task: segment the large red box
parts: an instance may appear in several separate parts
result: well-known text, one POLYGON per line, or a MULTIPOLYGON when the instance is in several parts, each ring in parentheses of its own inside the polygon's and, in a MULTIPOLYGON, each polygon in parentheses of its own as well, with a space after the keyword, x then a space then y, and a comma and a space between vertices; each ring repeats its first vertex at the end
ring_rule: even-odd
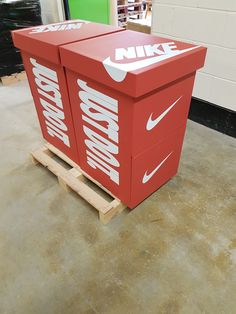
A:
POLYGON ((75 135, 66 81, 65 72, 60 62, 59 47, 66 44, 112 33, 123 30, 112 26, 77 20, 73 20, 55 24, 45 25, 14 31, 12 33, 14 43, 16 47, 20 48, 24 64, 37 111, 38 116, 43 136, 48 142, 52 144, 77 163, 79 163, 78 149, 76 144, 75 135))
POLYGON ((159 37, 129 31, 125 31, 86 41, 66 45, 60 48, 61 60, 66 69, 69 92, 75 126, 75 131, 80 157, 80 167, 98 181, 131 208, 135 206, 166 182, 177 173, 196 70, 203 66, 206 53, 206 48, 159 37))

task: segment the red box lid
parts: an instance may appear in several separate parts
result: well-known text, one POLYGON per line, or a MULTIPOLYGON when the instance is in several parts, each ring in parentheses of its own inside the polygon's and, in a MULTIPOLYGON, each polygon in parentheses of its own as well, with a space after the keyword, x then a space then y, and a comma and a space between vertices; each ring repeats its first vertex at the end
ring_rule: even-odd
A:
POLYGON ((110 33, 119 31, 123 31, 123 29, 109 25, 95 23, 91 23, 86 21, 78 20, 72 20, 59 23, 38 26, 29 28, 25 28, 20 30, 12 31, 13 42, 16 47, 27 52, 40 57, 49 61, 59 64, 60 62, 59 50, 59 46, 74 42, 99 36, 110 33))
POLYGON ((146 34, 132 31, 123 31, 125 32, 115 33, 97 38, 74 43, 60 47, 61 61, 64 66, 72 70, 120 91, 133 97, 138 97, 188 74, 194 72, 199 68, 203 66, 206 53, 206 48, 190 44, 146 34))

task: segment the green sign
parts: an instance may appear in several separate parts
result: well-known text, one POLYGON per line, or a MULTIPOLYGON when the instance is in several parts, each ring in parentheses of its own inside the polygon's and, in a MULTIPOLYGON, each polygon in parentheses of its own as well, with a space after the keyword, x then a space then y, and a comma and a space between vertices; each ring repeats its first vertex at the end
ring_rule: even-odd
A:
POLYGON ((109 24, 109 19, 110 11, 109 0, 69 0, 68 2, 69 6, 70 16, 71 19, 81 19, 96 22, 107 24, 109 24))

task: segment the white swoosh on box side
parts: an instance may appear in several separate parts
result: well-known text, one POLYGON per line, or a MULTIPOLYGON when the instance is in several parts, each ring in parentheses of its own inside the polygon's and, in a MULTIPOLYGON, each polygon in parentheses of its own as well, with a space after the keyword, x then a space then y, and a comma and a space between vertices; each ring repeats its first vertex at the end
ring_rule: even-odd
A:
POLYGON ((163 55, 145 59, 129 63, 121 64, 123 63, 116 63, 112 61, 110 57, 108 57, 103 61, 103 65, 109 75, 114 81, 121 82, 124 80, 128 72, 144 68, 151 65, 170 58, 179 55, 197 48, 201 46, 196 46, 194 47, 189 48, 182 50, 175 50, 168 54, 163 55))
POLYGON ((149 131, 153 129, 167 114, 176 104, 182 97, 181 95, 173 104, 166 109, 163 113, 159 115, 156 119, 152 120, 152 118, 153 112, 150 116, 147 122, 146 126, 146 130, 149 131))
POLYGON ((154 175, 165 162, 170 156, 173 152, 173 151, 166 157, 164 157, 166 158, 162 160, 161 163, 159 163, 157 167, 149 174, 147 174, 147 170, 145 173, 143 177, 142 182, 144 184, 148 182, 154 175))

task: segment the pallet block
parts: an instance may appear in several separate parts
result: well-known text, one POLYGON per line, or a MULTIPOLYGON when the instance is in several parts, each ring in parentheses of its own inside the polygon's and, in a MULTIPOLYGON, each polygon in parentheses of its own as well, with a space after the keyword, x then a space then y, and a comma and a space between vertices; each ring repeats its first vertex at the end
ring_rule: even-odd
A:
POLYGON ((27 72, 23 71, 19 73, 15 73, 9 76, 4 76, 0 78, 1 81, 4 86, 7 86, 23 80, 26 80, 27 78, 26 73, 27 72))
POLYGON ((64 154, 52 145, 48 143, 39 149, 31 153, 32 161, 35 165, 39 163, 46 167, 53 173, 57 176, 60 186, 67 191, 71 189, 74 191, 84 199, 91 205, 98 210, 99 214, 100 221, 105 224, 109 222, 113 216, 123 211, 127 206, 124 204, 98 182, 85 173, 79 166, 70 159, 64 154), (108 194, 114 199, 109 202, 91 187, 86 183, 86 179, 91 181, 108 194), (64 168, 57 160, 53 160, 56 155, 58 157, 69 165, 70 169, 64 168))

